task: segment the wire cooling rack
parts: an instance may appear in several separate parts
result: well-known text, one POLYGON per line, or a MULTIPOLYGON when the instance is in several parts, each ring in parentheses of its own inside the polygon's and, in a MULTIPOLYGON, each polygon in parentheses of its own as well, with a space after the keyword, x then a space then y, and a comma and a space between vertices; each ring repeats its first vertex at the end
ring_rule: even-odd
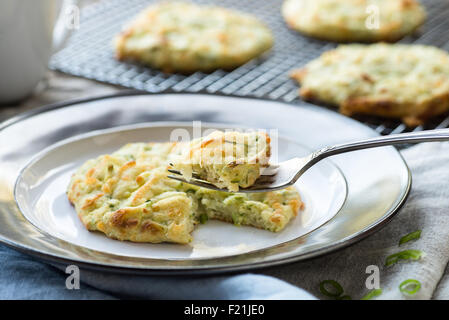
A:
MULTIPOLYGON (((288 76, 289 71, 302 66, 322 53, 335 47, 336 44, 309 38, 287 28, 280 13, 281 0, 237 0, 211 1, 197 0, 191 2, 214 4, 236 9, 254 14, 267 24, 274 33, 275 45, 271 52, 262 59, 257 59, 229 72, 220 70, 208 74, 200 72, 189 75, 165 73, 131 63, 120 62, 115 59, 112 43, 113 37, 122 30, 122 25, 155 0, 107 0, 88 6, 82 11, 79 28, 73 35, 65 48, 54 55, 50 62, 50 68, 70 74, 108 83, 155 93, 167 91, 204 92, 268 98, 295 103, 304 103, 298 96, 298 87, 288 76)), ((449 51, 449 0, 421 0, 427 9, 428 18, 420 33, 404 38, 399 42, 408 43, 417 43, 434 45, 449 51)), ((363 122, 382 134, 400 133, 409 130, 398 121, 380 119, 372 117, 360 116, 355 119, 363 122)), ((449 127, 449 116, 445 115, 434 119, 423 127, 418 127, 413 130, 449 127)))

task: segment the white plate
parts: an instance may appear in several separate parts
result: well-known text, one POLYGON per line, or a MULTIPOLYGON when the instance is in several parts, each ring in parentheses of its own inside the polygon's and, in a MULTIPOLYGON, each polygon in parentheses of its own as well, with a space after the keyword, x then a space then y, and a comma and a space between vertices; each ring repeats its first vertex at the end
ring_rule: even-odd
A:
MULTIPOLYGON (((334 217, 343 205, 347 193, 346 182, 340 171, 328 160, 320 162, 302 177, 295 186, 299 191, 306 207, 282 232, 276 233, 245 226, 239 227, 221 221, 210 221, 206 224, 198 226, 193 233, 194 240, 190 245, 134 243, 110 239, 100 233, 87 231, 78 218, 74 209, 69 203, 66 192, 70 177, 79 166, 87 159, 116 150, 128 142, 139 142, 169 141, 170 133, 179 128, 191 130, 192 123, 156 124, 152 123, 98 131, 63 141, 39 154, 33 161, 24 168, 17 181, 15 196, 20 209, 29 221, 44 232, 65 241, 94 250, 129 257, 161 259, 199 259, 240 254, 264 249, 284 243, 305 235, 316 229, 334 217)), ((288 139, 279 136, 276 150, 280 161, 309 154, 311 151, 288 139)), ((202 129, 220 128, 225 129, 230 126, 206 124, 202 123, 202 129)))

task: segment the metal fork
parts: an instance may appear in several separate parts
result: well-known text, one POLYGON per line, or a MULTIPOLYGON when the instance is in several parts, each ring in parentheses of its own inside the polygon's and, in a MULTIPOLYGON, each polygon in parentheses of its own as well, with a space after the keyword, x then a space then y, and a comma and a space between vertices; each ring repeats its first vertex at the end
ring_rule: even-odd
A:
MULTIPOLYGON (((239 192, 247 193, 256 192, 267 192, 282 189, 294 184, 307 170, 320 161, 331 156, 348 152, 383 146, 414 143, 427 142, 445 141, 449 140, 449 129, 441 129, 437 130, 432 130, 383 136, 323 148, 305 157, 299 158, 294 158, 280 163, 276 166, 269 166, 256 181, 255 184, 247 188, 240 188, 239 192)), ((221 191, 230 192, 226 189, 221 189, 207 181, 200 179, 198 175, 194 173, 191 180, 187 181, 181 176, 179 171, 170 169, 168 170, 175 175, 168 175, 169 178, 206 188, 221 191)))

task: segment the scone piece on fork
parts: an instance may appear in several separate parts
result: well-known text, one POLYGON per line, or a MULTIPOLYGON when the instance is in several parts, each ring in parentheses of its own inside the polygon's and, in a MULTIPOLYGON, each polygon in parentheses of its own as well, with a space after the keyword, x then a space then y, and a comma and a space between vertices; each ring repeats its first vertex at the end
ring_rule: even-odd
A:
POLYGON ((239 188, 246 188, 254 184, 261 174, 264 167, 268 167, 268 162, 271 154, 270 141, 270 137, 265 132, 257 131, 247 133, 214 131, 209 135, 193 140, 187 144, 180 157, 173 161, 172 165, 174 169, 179 170, 186 180, 189 181, 194 176, 212 183, 219 188, 226 188, 232 192, 238 192, 239 188))

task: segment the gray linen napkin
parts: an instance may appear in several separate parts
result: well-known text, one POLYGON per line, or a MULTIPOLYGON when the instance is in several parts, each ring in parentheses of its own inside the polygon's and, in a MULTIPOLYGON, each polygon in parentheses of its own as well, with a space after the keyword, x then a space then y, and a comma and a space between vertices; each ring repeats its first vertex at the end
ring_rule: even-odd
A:
POLYGON ((412 172, 413 180, 412 190, 407 202, 395 218, 383 229, 357 244, 345 249, 320 258, 264 271, 262 273, 280 278, 307 290, 319 298, 325 298, 319 291, 319 283, 323 280, 329 279, 338 281, 345 288, 345 293, 356 299, 363 297, 369 290, 365 287, 365 281, 370 274, 365 273, 368 265, 377 265, 380 270, 380 285, 383 290, 382 295, 377 299, 403 299, 410 298, 403 295, 398 288, 399 284, 406 279, 418 279, 422 285, 420 291, 412 299, 449 299, 449 275, 443 277, 449 258, 449 143, 426 143, 404 150, 402 153, 412 172), (405 262, 388 267, 384 267, 386 256, 407 249, 418 249, 424 251, 426 256, 419 261, 405 262), (422 230, 421 239, 398 246, 401 236, 417 230, 422 230), (441 278, 439 290, 436 290, 441 278))

